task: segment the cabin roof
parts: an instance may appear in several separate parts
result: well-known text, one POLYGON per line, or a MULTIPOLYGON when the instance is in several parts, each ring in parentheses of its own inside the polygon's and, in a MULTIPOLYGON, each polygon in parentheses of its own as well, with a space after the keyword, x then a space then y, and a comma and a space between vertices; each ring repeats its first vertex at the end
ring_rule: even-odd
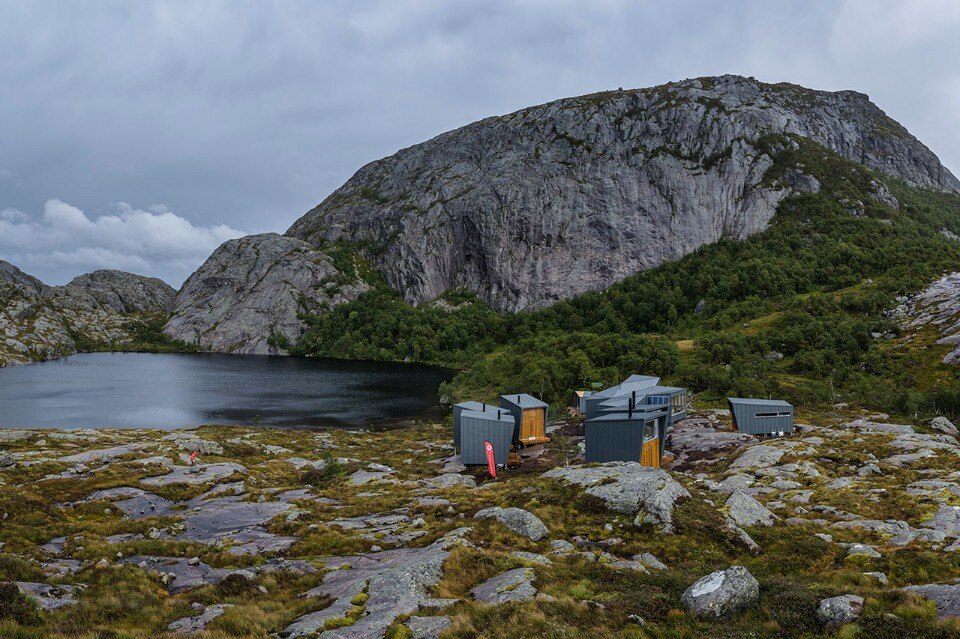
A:
POLYGON ((740 398, 727 398, 731 405, 746 406, 776 406, 793 408, 793 405, 788 402, 782 400, 768 399, 740 398))
POLYGON ((620 384, 609 388, 594 394, 594 397, 614 397, 624 395, 630 395, 634 391, 639 392, 644 389, 659 385, 660 378, 655 376, 637 375, 632 375, 620 384))
POLYGON ((456 407, 463 409, 463 411, 474 411, 483 412, 485 406, 487 411, 493 410, 495 412, 498 410, 504 410, 500 407, 475 401, 466 401, 455 404, 456 407))
POLYGON ((494 408, 493 411, 489 410, 485 411, 467 410, 461 413, 461 421, 465 418, 479 419, 493 421, 509 422, 510 424, 514 424, 515 419, 513 415, 504 409, 500 408, 494 408), (500 416, 498 419, 498 412, 500 416))
POLYGON ((595 417, 587 421, 591 423, 595 422, 610 421, 644 421, 666 411, 667 406, 643 406, 648 410, 634 410, 632 416, 627 412, 617 413, 611 413, 595 417))
POLYGON ((501 398, 513 404, 518 406, 522 409, 535 408, 544 408, 548 407, 548 404, 533 396, 528 394, 506 394, 501 396, 501 398))

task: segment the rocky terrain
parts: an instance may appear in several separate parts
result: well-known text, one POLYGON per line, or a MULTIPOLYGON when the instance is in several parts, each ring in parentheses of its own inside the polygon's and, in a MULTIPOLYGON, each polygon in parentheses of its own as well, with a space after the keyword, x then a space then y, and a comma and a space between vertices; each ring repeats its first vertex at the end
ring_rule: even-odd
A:
MULTIPOLYGON (((906 183, 936 190, 960 191, 960 183, 923 144, 860 93, 851 91, 823 92, 787 84, 770 85, 736 75, 682 81, 648 89, 614 91, 565 99, 476 122, 367 165, 288 230, 287 236, 305 241, 323 253, 336 246, 362 256, 411 304, 427 302, 452 289, 471 291, 497 311, 534 310, 583 292, 603 289, 628 276, 678 258, 721 238, 745 238, 765 229, 782 201, 792 194, 818 191, 821 183, 801 166, 777 166, 778 153, 806 140, 906 183)), ((258 236, 223 245, 177 297, 177 319, 166 328, 170 336, 214 350, 264 353, 277 349, 266 343, 272 329, 291 339, 297 337, 298 296, 330 304, 356 295, 357 288, 336 289, 326 283, 339 280, 327 258, 290 259, 290 244, 275 236, 258 236), (249 282, 246 275, 269 271, 276 260, 278 274, 249 282), (212 294, 225 263, 230 265, 224 289, 212 294), (261 255, 251 250, 251 244, 270 248, 261 255)), ((871 197, 896 207, 897 203, 885 184, 876 180, 871 197)))
POLYGON ((908 340, 916 336, 917 331, 933 329, 936 333, 935 344, 953 347, 941 360, 948 364, 960 364, 960 273, 950 273, 935 282, 925 290, 914 296, 902 299, 902 304, 893 310, 895 315, 904 319, 905 328, 908 333, 908 340))
POLYGON ((673 436, 671 467, 662 471, 631 464, 578 465, 579 423, 552 423, 553 444, 526 450, 522 468, 490 480, 481 469, 465 469, 450 450, 448 424, 381 432, 253 430, 227 427, 184 431, 0 431, 0 636, 33 637, 428 637, 820 637, 954 637, 960 630, 960 448, 955 427, 943 418, 915 425, 839 408, 828 413, 810 413, 794 436, 763 441, 726 432, 729 418, 721 411, 700 413, 680 424, 673 436))
POLYGON ((0 261, 0 366, 65 356, 91 345, 121 345, 131 341, 130 322, 150 313, 166 314, 170 310, 176 291, 159 279, 142 277, 118 271, 102 270, 79 276, 64 286, 48 286, 6 262, 0 261))
POLYGON ((263 234, 226 242, 186 281, 176 299, 173 314, 166 328, 167 333, 182 341, 199 344, 206 350, 222 352, 272 354, 284 351, 284 346, 299 339, 303 330, 298 314, 309 312, 318 312, 344 301, 352 300, 369 287, 356 277, 347 276, 335 267, 330 257, 303 241, 275 234, 263 234))

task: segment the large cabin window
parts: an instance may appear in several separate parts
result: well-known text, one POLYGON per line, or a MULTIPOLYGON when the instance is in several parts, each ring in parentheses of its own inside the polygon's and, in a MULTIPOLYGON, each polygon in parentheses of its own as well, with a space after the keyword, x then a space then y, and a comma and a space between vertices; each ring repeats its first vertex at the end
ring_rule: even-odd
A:
POLYGON ((680 393, 673 396, 670 401, 674 413, 681 412, 685 411, 686 397, 686 393, 680 393))
POLYGON ((755 416, 757 418, 766 418, 787 417, 791 416, 791 413, 787 411, 782 411, 778 412, 770 412, 756 413, 755 416))

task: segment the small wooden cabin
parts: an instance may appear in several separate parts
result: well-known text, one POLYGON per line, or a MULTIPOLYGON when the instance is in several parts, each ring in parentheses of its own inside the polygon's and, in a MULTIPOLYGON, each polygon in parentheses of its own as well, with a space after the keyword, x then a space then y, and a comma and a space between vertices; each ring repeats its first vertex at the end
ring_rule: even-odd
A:
POLYGON ((780 435, 792 433, 794 429, 794 407, 790 403, 780 400, 741 398, 728 398, 728 404, 732 416, 734 428, 740 432, 755 435, 780 435))
POLYGON ((494 413, 501 410, 499 407, 474 401, 467 401, 453 405, 453 442, 455 450, 460 450, 461 446, 461 417, 464 411, 486 412, 491 411, 494 413))
POLYGON ((507 410, 514 416, 515 422, 514 440, 526 445, 531 445, 549 442, 550 438, 546 436, 545 430, 547 419, 548 404, 528 394, 501 395, 500 404, 501 408, 507 410))
POLYGON ((460 415, 460 428, 462 463, 466 465, 487 465, 485 442, 489 441, 493 445, 495 462, 499 467, 507 464, 513 438, 515 423, 513 415, 502 409, 495 408, 484 411, 464 410, 460 415))
POLYGON ((666 406, 646 406, 638 410, 601 415, 585 422, 585 462, 590 463, 595 462, 599 463, 616 461, 631 462, 638 462, 643 466, 659 468, 662 454, 662 438, 667 422, 669 410, 666 406))

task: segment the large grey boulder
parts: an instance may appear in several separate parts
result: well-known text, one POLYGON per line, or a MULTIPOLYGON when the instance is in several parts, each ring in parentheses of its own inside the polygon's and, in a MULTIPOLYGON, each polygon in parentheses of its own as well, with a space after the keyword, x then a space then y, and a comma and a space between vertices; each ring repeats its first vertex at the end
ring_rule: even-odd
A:
POLYGON ((929 425, 933 429, 955 437, 960 433, 955 425, 948 419, 942 416, 937 416, 932 419, 929 425))
POLYGON ((825 599, 820 601, 817 612, 817 618, 828 629, 834 629, 851 622, 858 618, 862 612, 864 604, 864 599, 858 595, 848 594, 825 599))
POLYGON ((323 309, 354 299, 369 287, 357 278, 340 273, 328 255, 300 240, 275 234, 262 234, 224 242, 184 284, 176 298, 172 317, 164 330, 170 336, 183 341, 198 344, 206 350, 250 354, 284 353, 283 343, 295 344, 304 331, 298 314, 323 309))
POLYGON ((776 465, 786 452, 782 449, 766 444, 762 444, 749 447, 730 465, 730 470, 752 470, 762 468, 767 468, 776 465))
POLYGON ((932 517, 922 522, 922 525, 927 528, 942 532, 950 536, 960 537, 960 507, 941 504, 937 513, 932 517))
POLYGON ((545 524, 535 515, 523 509, 512 507, 507 508, 491 507, 479 511, 474 515, 474 519, 495 519, 513 532, 535 541, 539 541, 547 536, 549 532, 545 524))
POLYGON ((473 588, 470 592, 476 601, 489 604, 499 604, 509 602, 523 601, 531 599, 537 595, 537 589, 531 584, 535 574, 531 568, 518 568, 498 575, 473 588))
POLYGON ((740 490, 735 490, 727 500, 725 504, 729 515, 738 526, 772 526, 778 518, 756 499, 740 490))
POLYGON ((920 595, 936 604, 938 620, 940 619, 960 617, 960 584, 928 584, 904 587, 903 591, 912 592, 920 595))
MULTIPOLYGON (((677 82, 649 89, 612 91, 559 100, 473 123, 364 166, 346 183, 293 225, 287 234, 319 245, 341 239, 370 247, 367 253, 389 284, 414 303, 424 303, 455 287, 473 291, 498 310, 533 309, 585 291, 602 289, 627 276, 680 257, 722 237, 744 238, 765 229, 780 202, 790 194, 818 190, 818 181, 796 167, 764 182, 776 152, 759 143, 766 135, 787 134, 807 138, 857 162, 923 186, 957 191, 960 184, 930 151, 859 92, 819 92, 792 85, 768 85, 751 78, 728 75, 677 82)), ((877 197, 887 189, 878 183, 877 197)))
POLYGON ((681 602, 687 612, 701 618, 717 618, 741 611, 756 604, 759 599, 759 583, 745 567, 732 565, 730 568, 712 573, 700 579, 687 589, 681 597, 681 602))
POLYGON ((667 472, 659 469, 644 467, 634 462, 613 462, 596 466, 573 466, 554 469, 545 473, 544 477, 553 478, 585 487, 585 493, 603 500, 612 511, 636 516, 635 523, 650 522, 662 526, 665 532, 673 532, 673 512, 678 501, 690 497, 690 493, 667 472))

